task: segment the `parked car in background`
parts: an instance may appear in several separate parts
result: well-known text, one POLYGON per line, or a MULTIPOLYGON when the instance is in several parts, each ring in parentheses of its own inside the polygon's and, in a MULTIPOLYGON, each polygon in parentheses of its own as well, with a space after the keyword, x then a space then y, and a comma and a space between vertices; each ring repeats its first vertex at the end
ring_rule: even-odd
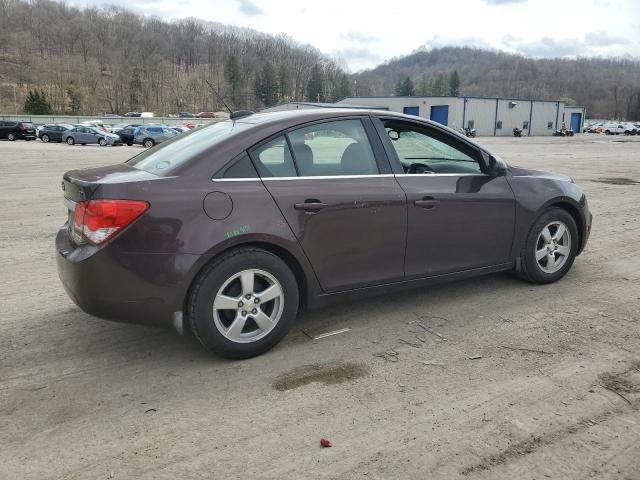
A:
POLYGON ((133 145, 136 133, 140 125, 130 125, 113 132, 119 136, 123 143, 129 146, 133 145))
POLYGON ((141 113, 139 112, 135 112, 131 111, 133 112, 128 112, 123 115, 125 117, 141 117, 141 113))
POLYGON ((215 118, 215 112, 200 112, 197 114, 197 118, 215 118))
POLYGON ((72 145, 77 143, 82 145, 91 144, 98 144, 101 146, 122 144, 122 141, 118 135, 103 131, 95 127, 81 125, 65 131, 63 134, 63 139, 67 144, 72 145))
POLYGON ((142 145, 148 148, 152 147, 169 139, 174 137, 179 134, 167 126, 159 125, 143 125, 137 129, 133 143, 136 144, 142 145))
POLYGON ((195 113, 187 112, 179 112, 179 117, 182 118, 196 118, 196 114, 195 113))
POLYGON ((63 177, 67 222, 57 231, 56 242, 58 274, 70 298, 86 312, 105 318, 183 328, 183 321, 204 347, 224 357, 247 358, 268 351, 286 335, 302 309, 318 307, 360 295, 404 293, 408 288, 509 270, 533 284, 549 284, 563 278, 587 243, 593 219, 584 193, 568 176, 511 166, 468 138, 427 119, 388 112, 339 109, 311 109, 260 114, 219 122, 179 136, 118 165, 67 172, 63 177))
POLYGON ((171 126, 170 128, 175 131, 179 134, 186 132, 190 130, 188 127, 176 126, 171 126))
POLYGON ((70 124, 47 124, 38 129, 37 137, 44 143, 55 142, 63 142, 63 133, 67 130, 73 129, 75 127, 70 124))
POLYGON ((22 139, 27 141, 36 139, 36 130, 33 123, 20 121, 0 121, 0 137, 12 141, 22 139))
POLYGON ((613 123, 608 123, 604 125, 603 124, 602 131, 607 135, 614 135, 623 134, 625 131, 625 127, 624 125, 620 123, 612 122, 613 123))
POLYGON ((89 121, 84 121, 79 124, 80 125, 84 126, 93 127, 103 131, 106 132, 108 131, 107 128, 102 120, 87 120, 89 121))
POLYGON ((640 133, 639 129, 632 123, 627 123, 624 125, 625 131, 624 129, 624 134, 629 136, 630 135, 635 135, 640 133))

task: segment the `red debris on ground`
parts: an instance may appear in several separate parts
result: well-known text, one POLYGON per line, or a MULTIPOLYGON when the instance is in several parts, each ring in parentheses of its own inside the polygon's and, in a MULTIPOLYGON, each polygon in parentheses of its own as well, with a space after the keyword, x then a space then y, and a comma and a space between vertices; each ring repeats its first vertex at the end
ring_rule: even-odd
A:
POLYGON ((323 437, 320 439, 320 443, 321 447, 326 448, 331 447, 332 445, 330 441, 327 438, 323 437))

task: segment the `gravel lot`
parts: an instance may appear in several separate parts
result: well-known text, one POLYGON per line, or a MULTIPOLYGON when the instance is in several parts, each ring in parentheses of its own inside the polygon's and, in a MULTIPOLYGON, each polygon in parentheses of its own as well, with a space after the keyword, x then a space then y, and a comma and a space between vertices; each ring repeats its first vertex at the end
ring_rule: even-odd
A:
POLYGON ((640 138, 585 136, 570 138, 482 138, 478 139, 513 164, 570 174, 587 192, 594 217, 593 233, 586 250, 563 281, 549 286, 533 286, 502 274, 336 306, 306 314, 285 340, 269 354, 248 361, 228 362, 207 355, 194 340, 167 330, 107 322, 87 316, 71 303, 56 278, 53 235, 65 218, 59 179, 69 169, 119 162, 140 151, 140 147, 71 146, 36 142, 0 142, 0 272, 2 315, 0 322, 0 479, 126 479, 225 478, 452 479, 456 478, 543 479, 639 479, 640 471, 640 184, 598 183, 608 177, 640 181, 640 138), (309 337, 348 326, 353 330, 314 342, 309 337), (322 450, 318 442, 325 435, 334 445, 322 450))

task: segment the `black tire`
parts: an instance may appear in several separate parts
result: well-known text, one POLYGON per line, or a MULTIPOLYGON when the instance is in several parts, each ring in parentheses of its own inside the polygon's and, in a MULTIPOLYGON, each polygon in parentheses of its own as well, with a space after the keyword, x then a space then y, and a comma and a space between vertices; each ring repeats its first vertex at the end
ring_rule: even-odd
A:
POLYGON ((149 138, 146 138, 142 143, 144 147, 149 148, 153 147, 155 145, 155 141, 153 139, 149 138))
POLYGON ((45 143, 49 143, 50 139, 49 135, 47 134, 43 134, 41 137, 41 141, 45 143))
POLYGON ((101 137, 98 141, 98 144, 101 146, 106 146, 107 144, 106 139, 102 138, 101 137))
POLYGON ((16 135, 14 133, 10 133, 7 135, 7 139, 10 141, 15 141, 16 139, 16 135))
POLYGON ((233 359, 250 358, 266 352, 274 346, 285 336, 296 317, 299 301, 299 291, 296 279, 292 271, 282 259, 267 251, 256 248, 241 248, 225 253, 205 267, 192 284, 187 303, 187 316, 190 328, 194 335, 205 348, 222 357, 233 359), (258 269, 268 273, 276 279, 282 288, 284 302, 280 319, 265 336, 249 343, 241 343, 228 339, 218 328, 214 320, 213 305, 215 297, 227 281, 238 273, 250 269, 258 269))
POLYGON ((544 212, 536 221, 531 228, 527 237, 524 247, 516 261, 515 272, 521 278, 529 282, 537 284, 545 284, 555 282, 561 279, 570 269, 575 259, 579 245, 579 233, 575 222, 572 216, 564 209, 553 207, 544 212), (536 254, 538 238, 544 228, 552 222, 561 222, 566 226, 570 236, 570 250, 565 262, 560 269, 552 273, 548 273, 543 270, 536 259, 536 254))
POLYGON ((74 145, 75 143, 75 141, 73 137, 70 136, 65 139, 67 140, 65 140, 68 145, 74 145))
POLYGON ((127 143, 127 146, 131 146, 134 144, 132 143, 127 143))

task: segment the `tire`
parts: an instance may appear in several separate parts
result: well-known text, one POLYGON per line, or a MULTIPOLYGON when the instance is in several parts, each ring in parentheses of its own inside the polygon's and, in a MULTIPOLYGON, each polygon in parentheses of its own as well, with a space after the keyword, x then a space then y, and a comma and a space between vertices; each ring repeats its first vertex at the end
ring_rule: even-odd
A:
POLYGON ((49 143, 50 139, 50 138, 47 134, 43 134, 41 137, 41 141, 45 143, 49 143))
POLYGON ((187 317, 191 330, 203 346, 219 356, 231 359, 249 358, 264 353, 273 347, 285 336, 296 317, 299 300, 298 284, 292 271, 282 259, 267 251, 255 248, 241 248, 224 254, 205 267, 192 283, 187 304, 187 317), (274 288, 269 292, 280 292, 278 296, 260 303, 260 297, 269 288, 274 288), (244 275, 253 279, 254 289, 246 288, 241 279, 244 275), (263 314, 258 322, 252 314, 263 314), (232 327, 236 321, 240 328, 234 331, 232 327))
POLYGON ((127 143, 127 146, 131 146, 134 144, 132 143, 127 143))
POLYGON ((100 138, 98 141, 98 144, 103 147, 107 145, 107 143, 105 139, 104 138, 100 138))
POLYGON ((516 261, 516 274, 521 278, 534 284, 545 284, 558 281, 569 271, 575 259, 579 245, 579 233, 573 217, 564 209, 553 207, 542 214, 532 226, 526 240, 525 245, 516 261), (566 234, 561 232, 559 226, 564 226, 566 234), (546 240, 551 236, 551 241, 546 240))
POLYGON ((145 139, 142 144, 143 144, 144 147, 149 148, 153 147, 155 145, 155 141, 153 139, 147 138, 149 139, 145 139))
POLYGON ((14 133, 10 133, 7 135, 7 139, 10 141, 15 141, 16 139, 16 135, 14 133))
POLYGON ((75 141, 73 137, 70 136, 66 138, 66 143, 69 145, 74 145, 75 143, 75 141))

